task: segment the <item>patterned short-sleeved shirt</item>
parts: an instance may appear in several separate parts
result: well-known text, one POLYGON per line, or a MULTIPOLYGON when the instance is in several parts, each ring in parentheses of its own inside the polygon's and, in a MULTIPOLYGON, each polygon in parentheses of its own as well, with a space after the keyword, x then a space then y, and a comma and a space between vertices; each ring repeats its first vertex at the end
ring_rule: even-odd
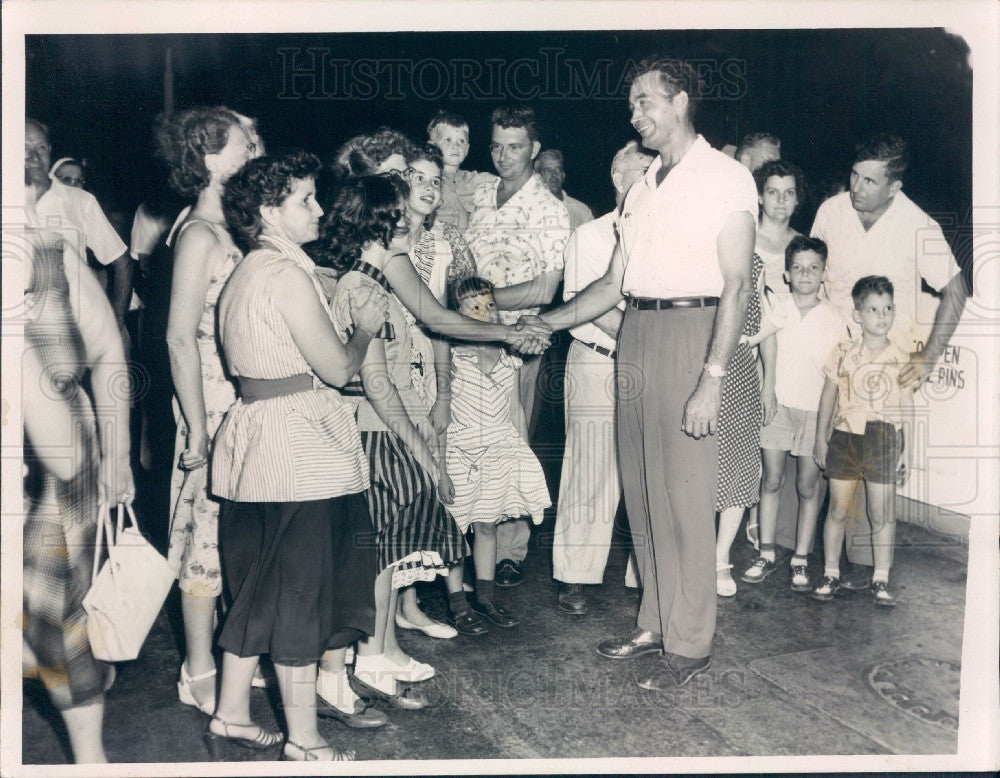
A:
POLYGON ((897 346, 890 342, 880 354, 874 356, 861 339, 841 341, 831 353, 824 370, 826 377, 838 384, 838 404, 834 419, 834 428, 856 434, 864 434, 867 421, 882 421, 898 426, 902 423, 902 403, 904 390, 898 382, 900 370, 909 362, 909 357, 897 346))
MULTIPOLYGON (((497 208, 497 195, 500 179, 478 186, 474 198, 476 208, 465 235, 481 275, 498 287, 509 286, 532 280, 547 272, 563 270, 563 251, 570 236, 570 220, 565 205, 554 197, 536 173, 501 207, 497 208)), ((517 311, 500 311, 503 323, 515 323, 520 315, 537 313, 539 308, 517 311)))

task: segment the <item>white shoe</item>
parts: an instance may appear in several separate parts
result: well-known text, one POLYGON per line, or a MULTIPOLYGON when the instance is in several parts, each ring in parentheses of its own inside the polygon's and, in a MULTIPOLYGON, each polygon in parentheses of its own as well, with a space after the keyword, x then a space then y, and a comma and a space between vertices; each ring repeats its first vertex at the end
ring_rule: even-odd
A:
POLYGON ((399 668, 387 660, 384 654, 372 656, 358 656, 355 662, 354 675, 360 681, 378 691, 390 696, 397 695, 395 671, 399 668))
POLYGON ((392 671, 397 681, 408 682, 420 682, 428 680, 435 676, 435 669, 428 664, 420 662, 409 656, 407 663, 401 664, 389 663, 387 659, 388 667, 394 668, 392 671))
POLYGON ((196 676, 190 676, 186 668, 186 662, 183 662, 180 669, 180 679, 177 683, 179 701, 183 704, 198 708, 202 712, 210 716, 214 714, 214 694, 212 703, 199 703, 192 692, 191 685, 205 679, 214 678, 217 674, 216 668, 196 676))
POLYGON ((264 689, 268 687, 267 681, 261 671, 259 665, 255 671, 250 685, 254 688, 259 688, 264 689))
POLYGON ((396 626, 402 629, 421 631, 429 637, 443 639, 451 639, 457 636, 457 630, 446 624, 432 620, 428 625, 418 625, 405 618, 402 613, 397 611, 395 619, 396 626))
POLYGON ((727 563, 717 563, 717 595, 724 597, 733 597, 737 592, 737 586, 729 571, 733 566, 727 563))

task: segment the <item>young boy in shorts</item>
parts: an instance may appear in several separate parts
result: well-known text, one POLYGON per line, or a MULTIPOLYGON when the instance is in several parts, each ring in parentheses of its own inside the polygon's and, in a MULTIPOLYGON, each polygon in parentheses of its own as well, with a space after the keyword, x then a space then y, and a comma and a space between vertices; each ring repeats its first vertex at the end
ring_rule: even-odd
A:
POLYGON ((839 564, 850 509, 862 480, 866 491, 868 516, 872 529, 871 540, 875 568, 871 588, 876 605, 891 606, 896 602, 887 585, 894 551, 896 485, 906 480, 910 448, 902 424, 909 417, 913 394, 899 385, 899 373, 910 357, 887 339, 894 320, 893 284, 885 276, 867 276, 858 280, 852 290, 853 318, 862 328, 861 338, 840 343, 830 356, 818 414, 815 450, 815 462, 826 471, 829 481, 830 503, 824 532, 825 578, 811 593, 816 600, 830 601, 841 587, 839 564))
POLYGON ((791 589, 797 592, 808 592, 812 589, 807 572, 807 556, 811 547, 824 494, 820 470, 813 458, 818 409, 824 382, 824 367, 831 351, 847 334, 846 322, 840 312, 819 293, 825 277, 828 248, 822 240, 798 235, 786 247, 784 281, 790 285, 791 294, 775 295, 770 306, 765 305, 760 333, 747 341, 751 346, 772 335, 776 338, 775 394, 778 408, 771 422, 762 428, 760 438, 763 468, 759 509, 760 536, 760 555, 741 577, 745 583, 756 584, 763 581, 777 568, 775 540, 780 497, 784 482, 787 456, 791 454, 797 461, 796 484, 799 502, 795 552, 791 559, 791 589))
POLYGON ((438 112, 429 124, 427 129, 429 142, 441 148, 443 158, 442 181, 442 200, 435 217, 465 233, 473 207, 473 195, 477 186, 485 181, 491 181, 496 178, 491 174, 459 169, 469 152, 469 127, 465 119, 458 114, 442 110, 438 112))

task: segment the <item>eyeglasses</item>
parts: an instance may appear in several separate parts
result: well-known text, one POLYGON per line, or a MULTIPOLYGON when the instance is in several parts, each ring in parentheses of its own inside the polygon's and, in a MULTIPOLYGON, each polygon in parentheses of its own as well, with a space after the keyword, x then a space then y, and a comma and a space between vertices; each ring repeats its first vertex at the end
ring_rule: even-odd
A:
POLYGON ((495 154, 499 153, 505 149, 511 153, 516 154, 521 152, 528 147, 527 145, 522 143, 514 143, 505 145, 494 142, 490 142, 489 147, 491 153, 495 154))

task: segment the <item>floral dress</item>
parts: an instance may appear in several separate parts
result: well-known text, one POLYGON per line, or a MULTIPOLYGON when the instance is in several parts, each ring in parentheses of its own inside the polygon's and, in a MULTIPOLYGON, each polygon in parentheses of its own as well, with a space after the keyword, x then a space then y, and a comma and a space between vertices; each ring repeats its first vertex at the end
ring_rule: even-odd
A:
MULTIPOLYGON (((171 524, 168 560, 177 573, 181 590, 198 597, 216 597, 222 592, 222 582, 218 550, 218 522, 219 502, 209 494, 209 468, 205 466, 189 471, 179 468, 179 457, 186 447, 188 428, 175 398, 174 409, 178 424, 175 443, 175 465, 171 480, 171 524)), ((205 403, 210 460, 213 439, 226 413, 235 400, 234 386, 225 373, 219 353, 216 331, 217 303, 223 288, 242 256, 225 229, 200 219, 189 219, 180 229, 178 235, 191 224, 199 222, 213 230, 224 250, 211 276, 197 332, 197 343, 201 364, 202 387, 205 403)))

